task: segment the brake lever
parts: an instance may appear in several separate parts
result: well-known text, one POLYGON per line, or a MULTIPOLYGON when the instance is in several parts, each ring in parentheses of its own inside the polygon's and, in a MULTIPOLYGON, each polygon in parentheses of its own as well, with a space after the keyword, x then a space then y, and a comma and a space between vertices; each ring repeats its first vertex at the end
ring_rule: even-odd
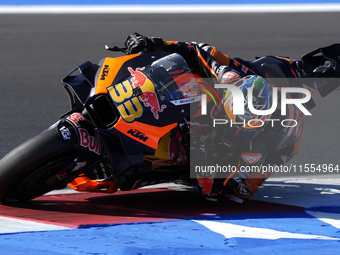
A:
POLYGON ((128 52, 126 46, 125 48, 121 48, 117 46, 109 47, 111 46, 105 45, 105 49, 109 51, 120 52, 118 51, 125 53, 123 54, 129 55, 130 53, 128 52))
POLYGON ((327 71, 332 68, 335 67, 335 63, 333 61, 329 61, 329 60, 325 62, 324 65, 320 66, 313 70, 313 74, 317 76, 315 77, 319 77, 319 76, 327 71))

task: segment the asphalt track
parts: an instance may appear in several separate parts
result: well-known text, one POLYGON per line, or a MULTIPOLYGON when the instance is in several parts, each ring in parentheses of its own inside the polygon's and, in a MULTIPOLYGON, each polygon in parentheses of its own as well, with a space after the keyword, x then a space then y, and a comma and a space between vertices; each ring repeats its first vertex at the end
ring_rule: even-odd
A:
MULTIPOLYGON (((150 195, 140 194, 121 194, 117 196, 83 195, 53 195, 40 198, 30 203, 14 208, 0 206, 0 216, 18 219, 24 219, 30 222, 53 224, 60 227, 57 231, 10 235, 2 234, 0 245, 2 254, 59 254, 110 254, 115 251, 119 254, 199 254, 204 253, 220 254, 240 252, 256 255, 261 252, 300 254, 334 254, 338 252, 339 225, 325 223, 304 210, 308 208, 320 214, 330 212, 339 221, 339 187, 335 184, 323 186, 317 176, 313 176, 315 184, 303 184, 293 181, 269 182, 256 196, 264 202, 250 201, 243 206, 227 205, 210 207, 191 193, 165 190, 150 195), (218 221, 228 227, 228 234, 220 228, 214 229, 214 224, 218 221), (268 238, 278 233, 288 238, 277 241, 268 238), (255 238, 260 228, 269 228, 262 233, 265 237, 255 238), (255 232, 251 237, 243 238, 242 233, 249 233, 251 227, 255 232), (153 222, 149 224, 121 224, 132 222, 153 222), (232 225, 239 229, 235 232, 229 231, 232 225), (206 228, 211 229, 214 234, 208 233, 206 228), (296 201, 297 194, 303 198, 296 201), (254 249, 258 241, 262 244, 254 249), (182 220, 179 225, 174 220, 182 220), (277 205, 272 202, 289 205, 277 205), (106 224, 114 225, 102 228, 106 224), (94 225, 91 229, 87 224, 94 225)), ((197 41, 209 42, 230 55, 249 59, 266 54, 288 56, 296 58, 318 47, 340 42, 339 13, 322 13, 260 14, 154 14, 60 15, 0 15, 0 74, 1 80, 0 107, 0 156, 56 121, 60 115, 69 109, 68 99, 60 83, 61 78, 79 64, 88 60, 95 62, 106 56, 118 56, 104 50, 103 44, 122 45, 127 35, 135 31, 150 36, 160 36, 168 40, 197 41)), ((313 116, 306 119, 300 154, 293 160, 294 164, 317 163, 339 163, 339 106, 338 93, 323 99, 317 98, 318 107, 312 111, 313 116)), ((9 228, 1 233, 11 233, 9 228)), ((27 232, 33 231, 31 224, 27 232)))

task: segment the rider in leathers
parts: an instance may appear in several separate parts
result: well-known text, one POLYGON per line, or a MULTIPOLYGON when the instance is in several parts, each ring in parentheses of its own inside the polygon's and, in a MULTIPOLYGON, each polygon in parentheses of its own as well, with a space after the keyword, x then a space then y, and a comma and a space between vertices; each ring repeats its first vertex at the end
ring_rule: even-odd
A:
MULTIPOLYGON (((207 176, 197 175, 198 186, 204 196, 209 200, 217 200, 227 196, 231 199, 240 202, 251 197, 268 177, 298 153, 303 124, 301 112, 295 107, 290 107, 286 116, 282 116, 278 109, 267 119, 293 119, 297 120, 298 125, 290 127, 284 127, 280 125, 264 125, 256 129, 254 133, 249 133, 249 129, 239 126, 237 132, 232 131, 226 129, 218 132, 220 135, 218 138, 225 149, 225 154, 232 154, 234 163, 238 170, 250 167, 258 166, 258 171, 244 172, 237 171, 232 173, 224 179, 218 178, 214 178, 214 174, 207 176), (262 172, 261 166, 271 166, 271 171, 262 172), (234 137, 227 138, 222 134, 234 132, 234 137), (250 138, 248 134, 252 134, 250 138)), ((203 77, 212 79, 217 84, 224 84, 237 83, 237 81, 251 77, 252 80, 264 83, 263 81, 258 81, 256 74, 246 66, 224 54, 214 47, 209 45, 174 41, 164 41, 160 38, 146 37, 136 33, 129 36, 125 43, 127 50, 130 54, 146 51, 150 52, 160 50, 180 54, 186 61, 193 72, 203 77)), ((228 114, 224 112, 223 118, 228 118, 228 114)), ((226 109, 226 103, 224 102, 224 109, 226 109)))

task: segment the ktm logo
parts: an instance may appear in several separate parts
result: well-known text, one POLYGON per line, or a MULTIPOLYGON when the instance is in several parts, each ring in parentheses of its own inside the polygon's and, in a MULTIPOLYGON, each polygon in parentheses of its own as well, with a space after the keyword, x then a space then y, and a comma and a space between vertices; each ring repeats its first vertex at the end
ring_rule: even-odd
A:
POLYGON ((145 142, 148 140, 148 137, 146 136, 147 135, 135 129, 131 129, 126 133, 129 134, 145 142))
POLYGON ((101 80, 106 80, 104 79, 108 76, 109 70, 110 70, 109 65, 105 65, 101 74, 101 80))

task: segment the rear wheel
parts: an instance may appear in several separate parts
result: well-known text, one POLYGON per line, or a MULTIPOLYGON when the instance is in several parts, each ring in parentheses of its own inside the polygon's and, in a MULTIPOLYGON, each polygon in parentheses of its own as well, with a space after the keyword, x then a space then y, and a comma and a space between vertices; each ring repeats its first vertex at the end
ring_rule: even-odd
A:
POLYGON ((42 195, 52 190, 63 188, 67 183, 48 185, 48 180, 57 174, 67 166, 71 164, 77 156, 75 151, 70 144, 62 140, 55 128, 44 132, 19 146, 4 157, 0 162, 0 203, 17 203, 26 201, 42 195))

